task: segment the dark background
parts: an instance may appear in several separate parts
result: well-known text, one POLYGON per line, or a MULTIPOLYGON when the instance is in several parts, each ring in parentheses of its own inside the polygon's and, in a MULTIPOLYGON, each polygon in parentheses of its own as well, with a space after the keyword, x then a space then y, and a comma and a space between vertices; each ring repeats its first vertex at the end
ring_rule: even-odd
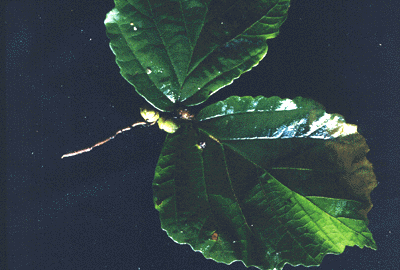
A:
MULTIPOLYGON (((116 131, 140 120, 139 107, 144 101, 122 77, 109 46, 103 22, 106 14, 115 6, 112 0, 102 1, 8 1, 3 22, 5 26, 6 130, 6 181, 1 202, 6 214, 6 229, 0 238, 2 253, 0 259, 2 269, 213 269, 246 269, 240 261, 228 266, 206 259, 187 245, 178 245, 161 229, 158 214, 153 205, 151 187, 155 166, 166 135, 156 127, 139 127, 88 153, 60 160, 64 153, 88 147, 112 135, 116 131)), ((325 106, 328 113, 341 113, 349 123, 358 124, 360 134, 365 136, 371 149, 368 158, 374 165, 379 185, 372 194, 374 206, 369 215, 370 227, 378 246, 378 251, 348 247, 342 255, 327 255, 319 269, 398 269, 400 249, 399 193, 400 107, 400 5, 398 1, 359 0, 355 1, 322 0, 293 1, 287 18, 278 37, 269 41, 269 52, 259 65, 210 98, 207 105, 232 95, 258 95, 294 98, 299 95, 317 100, 325 106)), ((294 269, 287 265, 285 269, 294 269)))

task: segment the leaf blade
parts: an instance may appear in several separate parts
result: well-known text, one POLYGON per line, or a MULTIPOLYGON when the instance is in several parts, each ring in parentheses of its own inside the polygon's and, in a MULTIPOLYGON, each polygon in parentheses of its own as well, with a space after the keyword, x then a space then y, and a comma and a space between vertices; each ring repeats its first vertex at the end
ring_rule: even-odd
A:
POLYGON ((347 124, 342 116, 337 114, 327 114, 319 103, 299 97, 292 100, 277 97, 265 98, 261 96, 255 98, 234 96, 204 108, 197 116, 201 128, 256 164, 269 171, 274 169, 274 174, 279 174, 282 179, 289 179, 297 173, 290 168, 313 169, 308 172, 300 171, 304 175, 308 175, 307 182, 311 179, 317 183, 323 179, 327 179, 323 184, 311 185, 312 188, 305 188, 309 186, 286 181, 285 183, 304 195, 329 196, 339 195, 343 198, 364 201, 363 215, 367 221, 366 215, 372 206, 369 193, 378 185, 372 169, 372 165, 366 158, 366 154, 369 150, 365 140, 358 132, 355 125, 347 124), (286 170, 277 170, 283 166, 286 170))
POLYGON ((172 111, 175 103, 183 103, 187 106, 192 106, 203 102, 213 93, 224 86, 230 83, 244 72, 249 70, 265 56, 267 50, 266 39, 275 37, 279 31, 279 27, 286 18, 289 0, 261 0, 233 1, 189 0, 185 1, 159 0, 146 1, 142 0, 131 1, 123 0, 115 0, 116 6, 107 16, 105 22, 107 33, 111 41, 110 46, 116 57, 116 61, 121 70, 122 76, 135 87, 136 91, 151 104, 161 111, 172 111), (227 7, 232 13, 222 9, 227 7), (225 20, 225 24, 221 24, 221 20, 225 20))
MULTIPOLYGON (((178 219, 174 219, 160 211, 162 226, 169 236, 179 243, 188 243, 195 250, 202 252, 205 257, 229 264, 236 260, 241 260, 247 266, 255 266, 261 269, 281 268, 286 264, 311 266, 320 264, 324 256, 329 253, 338 254, 343 252, 345 246, 369 247, 376 250, 376 245, 367 226, 368 221, 360 209, 370 202, 367 195, 348 197, 325 197, 315 194, 315 190, 297 190, 295 185, 281 182, 282 174, 277 174, 278 171, 294 171, 306 181, 315 170, 320 177, 323 170, 301 166, 284 167, 280 162, 277 167, 271 168, 262 165, 246 151, 245 147, 239 151, 225 138, 203 123, 216 118, 223 119, 232 115, 241 116, 247 111, 258 107, 246 96, 243 100, 236 100, 236 106, 228 113, 222 114, 222 106, 206 109, 198 114, 197 123, 187 123, 176 133, 167 138, 157 169, 159 171, 166 159, 172 164, 181 164, 179 168, 175 167, 164 174, 156 174, 154 181, 154 192, 156 208, 158 199, 162 195, 165 201, 173 198, 183 204, 188 204, 191 210, 181 212, 168 209, 174 213, 182 216, 178 219), (165 193, 159 184, 168 179, 174 188, 165 193), (173 190, 185 190, 190 194, 184 197, 174 195, 173 190), (196 198, 202 198, 200 203, 196 198), (206 147, 199 147, 200 143, 206 147)), ((274 98, 269 102, 260 100, 265 112, 267 104, 271 110, 294 108, 290 102, 270 107, 272 100, 276 103, 282 99, 274 98)), ((336 171, 349 170, 339 166, 324 176, 329 180, 334 180, 331 185, 342 185, 336 171)), ((313 139, 319 143, 305 145, 319 150, 325 147, 323 138, 320 134, 313 139)), ((315 104, 308 108, 321 109, 320 105, 305 100, 302 113, 295 114, 296 118, 302 116, 309 104, 315 104)), ((316 121, 323 124, 316 115, 325 115, 316 112, 307 115, 313 120, 307 123, 312 127, 316 121)), ((330 134, 346 134, 333 126, 323 129, 330 134)), ((293 138, 284 140, 278 139, 268 141, 309 140, 305 138, 293 138)), ((325 185, 324 181, 317 182, 318 177, 312 177, 313 184, 325 185)), ((304 128, 303 133, 307 135, 310 129, 304 128)), ((252 140, 240 140, 247 143, 252 140)), ((264 151, 258 147, 256 151, 264 151)))

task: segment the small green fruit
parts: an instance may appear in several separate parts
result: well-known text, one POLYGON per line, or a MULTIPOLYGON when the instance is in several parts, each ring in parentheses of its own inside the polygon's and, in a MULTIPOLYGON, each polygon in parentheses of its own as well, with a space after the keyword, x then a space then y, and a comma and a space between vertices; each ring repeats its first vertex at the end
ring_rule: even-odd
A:
POLYGON ((152 123, 156 122, 159 118, 159 112, 154 110, 154 109, 147 107, 142 107, 144 108, 140 108, 140 113, 142 117, 143 117, 146 122, 152 123))
POLYGON ((172 119, 165 119, 164 117, 160 117, 158 120, 158 124, 160 129, 165 131, 169 133, 174 133, 179 127, 179 125, 175 123, 172 119))

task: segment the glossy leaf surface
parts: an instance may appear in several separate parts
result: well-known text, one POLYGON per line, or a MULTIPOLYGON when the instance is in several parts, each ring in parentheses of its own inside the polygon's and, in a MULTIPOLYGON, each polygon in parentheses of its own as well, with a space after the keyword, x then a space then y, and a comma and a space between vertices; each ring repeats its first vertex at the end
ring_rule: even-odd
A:
POLYGON ((130 83, 135 86, 136 91, 155 107, 162 111, 172 111, 174 103, 181 103, 186 106, 190 106, 202 103, 211 95, 237 78, 244 72, 248 71, 264 57, 268 48, 266 40, 274 37, 278 34, 279 28, 286 18, 290 0, 183 0, 179 1, 165 0, 115 0, 115 7, 107 16, 105 22, 107 34, 111 41, 110 46, 116 57, 116 61, 120 68, 122 76, 130 83))
POLYGON ((367 213, 371 208, 370 193, 377 183, 370 163, 365 156, 368 149, 362 136, 357 133, 356 126, 345 123, 343 118, 336 114, 327 114, 318 103, 301 98, 291 100, 274 97, 231 97, 207 107, 198 113, 194 122, 189 121, 175 133, 168 135, 158 162, 153 185, 155 208, 159 210, 162 227, 175 242, 190 244, 193 249, 202 252, 204 256, 228 264, 239 259, 247 266, 255 266, 261 269, 280 269, 287 263, 294 265, 319 265, 327 253, 340 254, 346 246, 369 247, 376 250, 376 245, 367 226, 367 213))

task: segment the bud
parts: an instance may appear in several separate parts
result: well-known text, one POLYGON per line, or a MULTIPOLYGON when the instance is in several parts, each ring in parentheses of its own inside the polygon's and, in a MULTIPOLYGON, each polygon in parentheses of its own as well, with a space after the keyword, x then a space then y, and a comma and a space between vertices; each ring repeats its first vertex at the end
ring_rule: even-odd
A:
POLYGON ((145 108, 140 108, 140 113, 142 117, 143 117, 146 122, 152 123, 156 122, 159 118, 159 112, 154 110, 154 109, 147 107, 143 107, 145 108))
POLYGON ((164 117, 160 117, 158 120, 158 124, 160 129, 165 131, 169 133, 174 133, 179 127, 179 125, 175 123, 172 119, 165 119, 164 117))

